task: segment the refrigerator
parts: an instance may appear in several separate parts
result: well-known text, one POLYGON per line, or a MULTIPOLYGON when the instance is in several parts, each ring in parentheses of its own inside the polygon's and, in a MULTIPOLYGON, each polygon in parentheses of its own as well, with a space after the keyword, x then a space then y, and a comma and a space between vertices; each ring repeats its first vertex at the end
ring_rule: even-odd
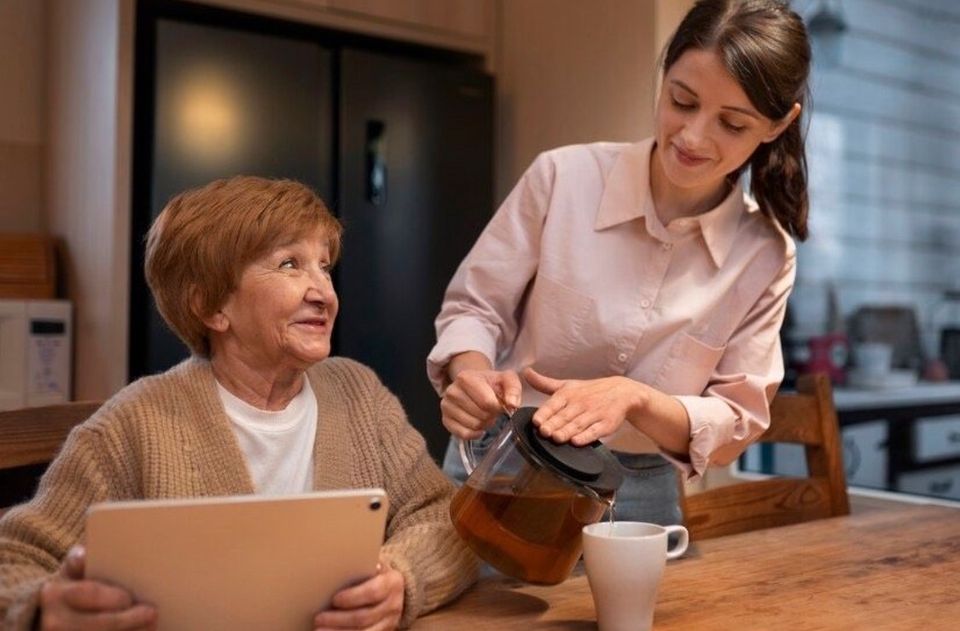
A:
POLYGON ((144 237, 150 224, 171 197, 185 189, 236 173, 295 178, 314 188, 345 226, 342 256, 333 273, 341 310, 334 329, 334 353, 368 364, 400 399, 412 423, 424 436, 433 457, 440 459, 448 437, 440 422, 439 400, 426 379, 425 358, 434 341, 433 323, 448 281, 491 215, 493 204, 493 82, 474 59, 425 49, 384 44, 316 29, 222 11, 176 12, 159 2, 138 13, 135 77, 133 200, 129 378, 163 371, 189 355, 185 346, 168 330, 153 305, 143 277, 144 237))

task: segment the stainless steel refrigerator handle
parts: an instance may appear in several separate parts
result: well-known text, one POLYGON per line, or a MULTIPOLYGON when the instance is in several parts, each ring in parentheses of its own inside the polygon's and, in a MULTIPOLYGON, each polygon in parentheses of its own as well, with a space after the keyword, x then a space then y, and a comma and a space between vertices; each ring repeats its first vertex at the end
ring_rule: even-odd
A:
POLYGON ((375 206, 382 206, 386 203, 387 197, 386 135, 384 122, 377 120, 368 120, 366 124, 366 139, 365 144, 366 152, 366 199, 375 206))

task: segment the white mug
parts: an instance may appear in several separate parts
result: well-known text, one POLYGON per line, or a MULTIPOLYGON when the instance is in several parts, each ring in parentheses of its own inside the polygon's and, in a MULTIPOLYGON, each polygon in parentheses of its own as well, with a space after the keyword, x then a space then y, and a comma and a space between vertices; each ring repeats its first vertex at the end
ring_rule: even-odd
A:
POLYGON ((853 354, 857 370, 864 376, 881 377, 890 372, 893 352, 893 347, 889 344, 878 342, 865 342, 853 346, 853 354))
POLYGON ((586 572, 596 608, 599 631, 649 631, 652 627, 656 594, 667 559, 677 558, 686 551, 689 540, 688 530, 680 525, 661 526, 656 524, 640 522, 616 521, 594 523, 583 528, 583 554, 586 572), (679 540, 673 548, 668 550, 668 534, 679 533, 679 540))

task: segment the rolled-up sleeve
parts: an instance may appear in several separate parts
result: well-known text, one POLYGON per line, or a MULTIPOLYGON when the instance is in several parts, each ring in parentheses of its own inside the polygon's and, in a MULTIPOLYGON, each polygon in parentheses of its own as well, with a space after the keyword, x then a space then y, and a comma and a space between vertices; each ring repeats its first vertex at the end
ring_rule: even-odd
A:
POLYGON ((784 368, 779 332, 784 319, 788 297, 795 282, 796 260, 792 249, 780 272, 768 286, 730 339, 707 387, 701 396, 679 395, 675 397, 685 408, 689 417, 691 432, 688 463, 669 458, 691 478, 695 479, 704 473, 709 465, 725 465, 732 462, 770 426, 770 404, 783 378, 784 368))
POLYGON ((437 340, 426 361, 428 377, 439 394, 444 387, 446 367, 453 355, 468 351, 480 351, 495 365, 500 354, 513 345, 518 331, 517 310, 526 289, 537 270, 541 236, 548 206, 554 171, 554 166, 544 153, 536 159, 498 210, 460 266, 448 286, 440 312, 435 321, 437 340))

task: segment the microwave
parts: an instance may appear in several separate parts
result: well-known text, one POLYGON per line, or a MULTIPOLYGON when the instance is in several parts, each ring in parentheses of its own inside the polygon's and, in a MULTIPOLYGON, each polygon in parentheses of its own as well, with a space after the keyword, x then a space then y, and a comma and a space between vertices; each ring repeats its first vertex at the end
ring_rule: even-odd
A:
POLYGON ((58 300, 16 300, 0 299, 0 410, 46 405, 69 401, 71 397, 72 309, 70 302, 58 300))

